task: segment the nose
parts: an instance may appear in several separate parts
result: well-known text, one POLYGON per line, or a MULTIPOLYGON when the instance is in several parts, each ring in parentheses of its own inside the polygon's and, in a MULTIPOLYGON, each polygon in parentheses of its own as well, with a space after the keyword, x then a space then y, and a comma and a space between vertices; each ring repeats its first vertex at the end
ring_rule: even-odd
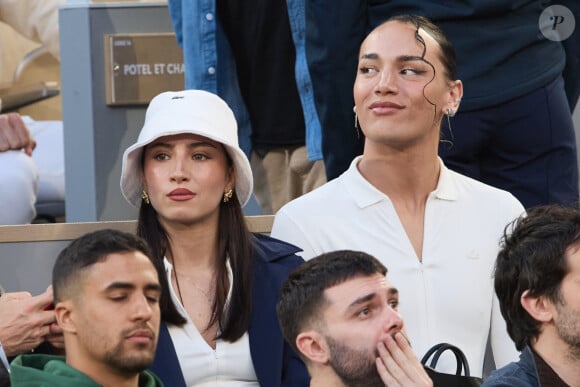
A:
POLYGON ((148 298, 144 295, 137 296, 133 306, 133 319, 139 321, 147 321, 151 319, 153 314, 153 304, 151 304, 148 298))
POLYGON ((185 161, 180 159, 176 159, 178 160, 175 160, 173 168, 171 172, 171 177, 170 175, 171 180, 177 182, 177 183, 181 183, 189 180, 189 175, 187 170, 185 161))
POLYGON ((393 334, 402 330, 404 325, 403 320, 400 314, 394 309, 390 307, 385 308, 384 324, 384 328, 385 332, 389 334, 393 334))
POLYGON ((392 93, 398 93, 398 87, 396 83, 396 78, 391 72, 386 70, 382 70, 378 78, 377 83, 375 87, 375 93, 381 95, 392 93))

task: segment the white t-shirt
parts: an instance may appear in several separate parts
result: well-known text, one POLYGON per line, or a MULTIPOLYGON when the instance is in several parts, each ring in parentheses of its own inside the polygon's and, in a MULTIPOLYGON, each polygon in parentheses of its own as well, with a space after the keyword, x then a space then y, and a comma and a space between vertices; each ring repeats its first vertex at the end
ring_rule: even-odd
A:
MULTIPOLYGON (((249 336, 247 332, 238 340, 232 343, 217 339, 215 349, 208 345, 195 325, 189 317, 173 289, 172 282, 172 265, 166 258, 164 261, 172 299, 178 310, 187 320, 186 324, 182 326, 168 325, 169 332, 177 354, 182 372, 187 386, 207 387, 211 386, 230 387, 259 387, 259 385, 252 362, 249 343, 249 336)), ((233 283, 233 274, 228 260, 227 267, 230 285, 233 283)), ((232 286, 230 286, 225 307, 231 298, 232 286)))
MULTIPOLYGON (((419 260, 389 198, 368 182, 357 169, 358 156, 345 173, 321 187, 287 204, 276 215, 271 235, 302 248, 303 259, 309 259, 325 252, 344 249, 365 251, 378 259, 387 267, 389 280, 400 292, 400 311, 416 355, 420 358, 434 344, 446 342, 456 345, 464 351, 474 376, 481 376, 488 335, 491 328, 491 342, 496 366, 500 367, 518 358, 515 346, 508 336, 493 287, 492 274, 501 236, 506 225, 524 212, 522 205, 510 194, 449 170, 441 163, 441 171, 437 187, 428 197, 425 210, 423 250, 422 262, 419 260)), ((438 364, 438 370, 455 373, 455 357, 445 355, 438 364)))

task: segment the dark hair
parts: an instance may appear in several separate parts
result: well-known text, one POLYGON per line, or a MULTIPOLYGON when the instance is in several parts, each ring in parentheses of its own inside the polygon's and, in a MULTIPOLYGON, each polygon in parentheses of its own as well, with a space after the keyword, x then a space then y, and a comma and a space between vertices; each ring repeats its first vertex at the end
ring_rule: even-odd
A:
POLYGON ((279 301, 277 305, 277 312, 282 332, 286 340, 299 355, 301 353, 296 346, 296 336, 308 326, 320 324, 324 306, 327 302, 323 294, 326 289, 345 282, 350 279, 362 276, 370 276, 376 273, 386 275, 387 268, 371 255, 363 252, 346 250, 341 250, 323 254, 308 261, 300 266, 291 273, 281 288, 279 301))
POLYGON ((432 67, 435 72, 434 66, 428 61, 424 57, 426 53, 426 47, 424 39, 419 35, 419 29, 422 29, 428 33, 438 44, 441 50, 439 57, 445 70, 445 76, 450 80, 455 80, 457 72, 456 54, 452 44, 443 31, 429 19, 425 17, 416 15, 409 15, 406 14, 393 16, 386 20, 385 23, 396 21, 414 25, 416 29, 415 36, 416 40, 423 46, 423 50, 422 59, 432 67))
MULTIPOLYGON (((251 316, 252 301, 252 236, 247 227, 239 200, 235 191, 232 197, 226 204, 222 201, 220 205, 218 228, 217 232, 219 237, 218 248, 218 260, 217 265, 215 299, 212 306, 212 316, 208 324, 208 328, 217 322, 219 326, 220 338, 226 341, 235 342, 248 330, 251 316), (228 257, 233 274, 232 292, 227 311, 225 311, 229 282, 226 264, 228 257)), ((160 282, 162 289, 160 301, 161 317, 163 321, 180 326, 185 324, 186 320, 177 309, 170 296, 169 287, 163 260, 167 253, 171 253, 170 237, 158 220, 156 210, 149 204, 142 202, 138 219, 137 234, 147 241, 153 253, 152 257, 154 264, 160 275, 160 282)), ((231 167, 232 162, 228 153, 224 151, 231 167)), ((179 268, 172 262, 175 272, 179 268)))
POLYGON ((425 88, 435 79, 436 73, 435 66, 425 58, 426 52, 426 46, 424 38, 420 34, 420 29, 422 29, 434 39, 438 44, 440 48, 439 58, 444 68, 444 75, 450 81, 456 80, 457 69, 456 56, 454 48, 450 41, 442 30, 426 17, 415 15, 403 14, 393 16, 386 20, 381 26, 387 23, 394 22, 404 23, 413 25, 416 29, 415 34, 415 39, 423 48, 421 56, 422 61, 429 65, 433 71, 433 77, 423 86, 423 95, 426 101, 433 106, 434 112, 433 123, 437 122, 438 118, 436 104, 429 99, 425 94, 425 88))
POLYGON ((506 321, 509 335, 514 341, 518 350, 522 349, 538 336, 541 330, 541 323, 528 314, 521 304, 520 298, 527 289, 531 297, 544 297, 553 302, 560 302, 560 283, 568 271, 566 256, 566 249, 572 244, 580 239, 580 209, 557 205, 547 205, 534 208, 507 226, 502 241, 502 247, 498 255, 495 267, 495 290, 498 297, 502 315, 506 321))
POLYGON ((109 254, 128 252, 139 251, 151 259, 151 253, 145 241, 133 234, 123 232, 111 229, 105 229, 86 234, 72 241, 58 256, 53 269, 52 277, 54 297, 55 302, 62 301, 64 297, 68 297, 67 290, 78 281, 79 274, 86 268, 104 260, 109 254))

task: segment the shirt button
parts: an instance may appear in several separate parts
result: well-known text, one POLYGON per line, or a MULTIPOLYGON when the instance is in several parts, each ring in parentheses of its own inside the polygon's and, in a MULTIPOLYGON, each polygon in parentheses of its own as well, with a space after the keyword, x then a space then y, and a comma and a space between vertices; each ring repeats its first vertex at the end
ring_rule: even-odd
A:
POLYGON ((215 74, 216 70, 215 67, 212 66, 207 69, 208 73, 209 74, 211 75, 215 74))
POLYGON ((207 13, 205 16, 206 20, 208 21, 212 21, 214 19, 214 15, 211 13, 207 13))

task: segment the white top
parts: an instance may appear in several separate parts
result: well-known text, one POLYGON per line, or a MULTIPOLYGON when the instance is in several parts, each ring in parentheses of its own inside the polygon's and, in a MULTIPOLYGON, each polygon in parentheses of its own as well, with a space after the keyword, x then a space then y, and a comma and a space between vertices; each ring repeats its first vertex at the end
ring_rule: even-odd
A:
MULTIPOLYGON (((308 259, 325 252, 343 249, 364 251, 376 257, 387 267, 389 280, 400 292, 400 311, 404 319, 411 343, 419 359, 432 346, 441 342, 455 344, 464 351, 474 376, 481 376, 488 334, 491 328, 491 340, 495 364, 499 367, 518 359, 517 351, 507 332, 493 288, 492 273, 504 227, 525 211, 522 205, 510 194, 449 170, 441 163, 441 171, 437 187, 428 197, 425 210, 423 250, 422 262, 419 260, 389 198, 364 179, 357 168, 358 156, 344 174, 317 189, 287 204, 276 215, 271 235, 301 247, 303 258, 308 259)), ((440 358, 437 369, 446 372, 455 373, 455 358, 451 355, 440 358)))
MULTIPOLYGON (((226 387, 243 386, 259 386, 251 358, 248 333, 246 332, 240 339, 233 343, 227 342, 220 339, 216 340, 216 348, 214 349, 205 341, 197 328, 190 318, 173 289, 172 282, 172 265, 168 260, 164 259, 171 297, 178 310, 187 320, 186 324, 182 326, 168 325, 169 332, 177 354, 182 372, 187 386, 201 386, 205 387, 214 386, 226 387)), ((233 281, 233 274, 228 259, 226 263, 230 285, 233 281)), ((227 295, 226 307, 230 299, 232 290, 231 285, 227 295)))
POLYGON ((1 343, 0 341, 0 361, 6 369, 9 373, 10 371, 10 366, 7 358, 1 343))

